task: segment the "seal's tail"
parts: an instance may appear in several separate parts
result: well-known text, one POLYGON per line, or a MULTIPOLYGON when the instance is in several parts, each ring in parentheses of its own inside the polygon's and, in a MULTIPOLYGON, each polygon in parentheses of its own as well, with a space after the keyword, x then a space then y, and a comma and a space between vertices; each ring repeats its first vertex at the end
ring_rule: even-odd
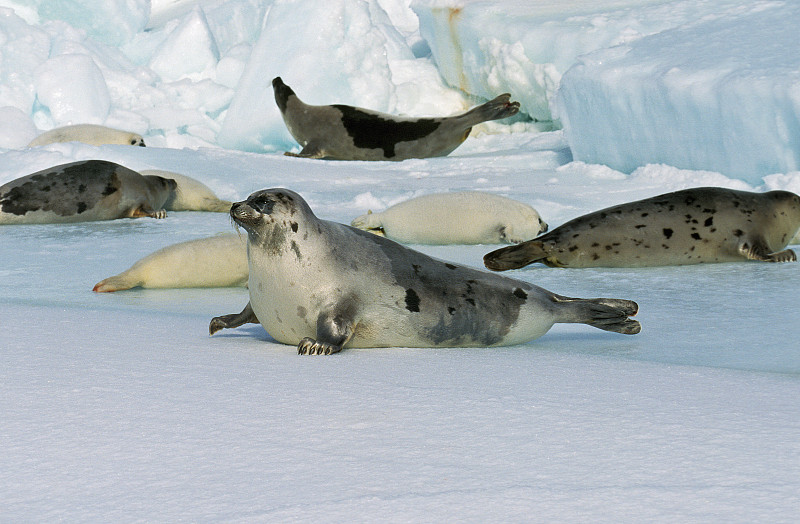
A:
POLYGON ((364 230, 378 229, 382 226, 381 222, 375 213, 374 215, 370 209, 367 213, 356 218, 351 222, 351 226, 364 230))
POLYGON ((474 108, 468 111, 462 115, 466 124, 471 127, 485 121, 496 120, 510 117, 518 113, 520 106, 520 102, 510 102, 510 94, 505 93, 488 102, 474 108))
POLYGON ((543 242, 536 240, 530 240, 519 244, 501 248, 486 254, 484 257, 484 263, 487 268, 494 271, 502 271, 521 268, 535 262, 543 262, 549 265, 552 265, 546 261, 548 255, 544 247, 543 242))
POLYGON ((629 300, 604 298, 590 299, 573 298, 555 295, 555 301, 563 306, 562 317, 559 321, 569 323, 584 323, 603 330, 624 334, 637 334, 642 330, 639 322, 628 317, 636 315, 638 311, 638 303, 629 300))

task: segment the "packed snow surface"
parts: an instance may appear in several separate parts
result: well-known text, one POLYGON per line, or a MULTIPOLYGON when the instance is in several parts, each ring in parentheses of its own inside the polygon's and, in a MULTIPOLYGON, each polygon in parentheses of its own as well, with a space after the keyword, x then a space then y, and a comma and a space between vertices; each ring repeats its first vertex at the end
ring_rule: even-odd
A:
MULTIPOLYGON (((1 521, 521 521, 794 522, 800 505, 800 332, 797 322, 800 264, 739 263, 662 268, 558 270, 538 265, 508 273, 566 296, 631 298, 639 303, 642 334, 627 337, 579 325, 557 325, 542 338, 523 345, 490 349, 352 349, 331 357, 300 357, 253 324, 207 336, 210 317, 242 310, 249 297, 245 288, 157 290, 92 293, 93 285, 163 246, 234 230, 225 213, 173 212, 165 219, 0 227, 0 318, 3 364, 0 368, 1 521)), ((478 189, 513 198, 535 207, 551 228, 589 211, 686 187, 713 185, 747 190, 800 189, 800 173, 788 163, 738 176, 721 165, 683 166, 662 157, 639 160, 631 143, 608 137, 608 154, 630 163, 612 168, 573 157, 582 145, 602 144, 592 125, 627 110, 636 136, 663 133, 662 151, 725 159, 763 147, 786 160, 793 123, 794 13, 789 2, 662 1, 550 2, 315 1, 135 0, 119 2, 0 1, 0 184, 56 164, 102 158, 138 170, 157 169, 183 173, 208 185, 221 199, 240 200, 259 188, 288 187, 303 195, 320 218, 344 222, 422 194, 478 189), (543 126, 522 120, 485 126, 449 157, 389 163, 329 162, 283 157, 282 150, 297 150, 275 109, 269 81, 279 74, 308 103, 345 103, 411 115, 452 114, 501 91, 510 91, 543 126), (74 123, 102 124, 143 134, 148 148, 62 143, 24 149, 37 132, 74 123), (724 103, 726 88, 757 122, 732 123, 693 96, 724 103), (715 60, 727 47, 735 54, 745 41, 752 59, 764 59, 757 80, 741 62, 715 60), (649 118, 636 116, 645 104, 613 105, 653 85, 649 118), (708 28, 716 54, 697 55, 697 37, 708 28), (576 117, 592 99, 601 107, 585 128, 576 117), (706 134, 675 133, 695 120, 706 124, 706 134), (586 103, 567 100, 579 82, 586 82, 586 103), (742 146, 737 140, 759 129, 764 141, 742 146), (456 36, 462 59, 446 50, 456 36), (728 66, 738 85, 717 74, 728 66), (567 129, 551 119, 555 108, 567 129), (656 54, 658 42, 675 46, 656 54), (708 151, 724 141, 728 151, 708 151)), ((497 246, 413 246, 436 257, 481 268, 481 256, 497 246)))

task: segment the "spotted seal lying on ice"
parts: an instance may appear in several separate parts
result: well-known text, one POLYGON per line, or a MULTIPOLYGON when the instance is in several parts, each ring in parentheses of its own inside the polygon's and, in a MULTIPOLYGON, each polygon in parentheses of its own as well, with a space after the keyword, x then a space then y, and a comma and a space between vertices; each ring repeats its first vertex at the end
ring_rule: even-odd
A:
POLYGON ((156 176, 144 176, 121 165, 103 160, 86 160, 55 166, 11 181, 0 187, 0 224, 66 223, 142 217, 162 218, 166 217, 164 205, 178 187, 174 180, 156 176))
POLYGON ((773 262, 797 261, 795 253, 785 248, 800 228, 800 196, 786 191, 758 193, 713 187, 702 187, 673 192, 600 210, 574 219, 533 240, 493 251, 485 255, 484 262, 487 268, 498 271, 520 268, 535 262, 541 262, 552 267, 641 267, 755 260, 773 262))
POLYGON ((629 317, 639 310, 635 302, 618 299, 578 299, 561 296, 525 282, 431 258, 390 240, 345 225, 318 219, 300 195, 285 189, 269 189, 256 192, 245 201, 233 204, 230 213, 234 221, 248 232, 249 302, 242 312, 213 318, 209 327, 210 333, 248 323, 260 323, 276 341, 297 346, 300 354, 329 354, 341 351, 343 347, 436 347, 513 345, 540 337, 556 322, 585 323, 604 330, 627 334, 639 333, 641 324, 629 317))

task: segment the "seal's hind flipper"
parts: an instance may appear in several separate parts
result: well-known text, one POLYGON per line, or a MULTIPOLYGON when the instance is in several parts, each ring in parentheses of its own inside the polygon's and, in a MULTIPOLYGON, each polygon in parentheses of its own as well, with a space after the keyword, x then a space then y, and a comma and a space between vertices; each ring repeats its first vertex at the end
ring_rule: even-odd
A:
POLYGON ((768 262, 792 262, 797 261, 797 257, 794 251, 790 249, 772 253, 764 240, 759 238, 751 242, 743 241, 738 248, 738 252, 747 259, 768 262))
POLYGON ((362 230, 371 232, 381 236, 385 236, 385 234, 382 221, 378 214, 374 214, 370 209, 367 213, 356 218, 351 222, 351 226, 362 230))
POLYGON ((551 266, 550 261, 546 261, 548 254, 544 246, 543 242, 536 240, 530 240, 519 244, 498 249, 489 253, 484 256, 484 263, 487 268, 494 271, 503 271, 513 269, 518 269, 536 262, 544 262, 551 266))
POLYGON ((510 93, 505 93, 483 104, 472 109, 463 115, 464 119, 471 127, 480 123, 487 121, 502 119, 510 117, 518 113, 520 106, 520 102, 510 102, 510 93))
POLYGON ((638 311, 638 303, 629 300, 601 298, 597 299, 584 299, 565 297, 556 295, 554 299, 558 303, 570 305, 564 310, 564 316, 559 322, 576 323, 583 323, 604 330, 624 334, 637 334, 642 330, 639 322, 628 317, 635 315, 638 311))
POLYGON ((226 329, 235 328, 247 323, 259 323, 259 322, 254 313, 249 302, 239 314, 231 314, 215 317, 210 321, 209 328, 209 334, 212 335, 222 329, 226 329))

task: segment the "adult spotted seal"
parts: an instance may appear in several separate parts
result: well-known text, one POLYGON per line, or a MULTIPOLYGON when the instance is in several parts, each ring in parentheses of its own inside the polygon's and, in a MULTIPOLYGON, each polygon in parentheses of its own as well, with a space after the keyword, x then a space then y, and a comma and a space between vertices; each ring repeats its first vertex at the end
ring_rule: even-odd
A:
POLYGON ((142 136, 136 133, 130 132, 93 124, 78 124, 57 128, 44 132, 29 143, 27 147, 32 147, 64 142, 80 142, 96 146, 108 144, 115 145, 131 145, 145 147, 145 143, 142 136))
POLYGON ((114 292, 138 287, 147 288, 231 287, 245 285, 248 278, 248 270, 246 250, 246 239, 237 234, 224 234, 170 245, 152 253, 139 260, 124 272, 105 279, 95 285, 92 291, 99 292, 114 292))
POLYGON ((0 187, 0 224, 23 224, 79 222, 141 217, 164 218, 167 212, 162 208, 177 187, 174 180, 156 176, 145 176, 115 163, 101 160, 87 160, 52 167, 11 181, 0 187))
POLYGON ((702 187, 673 192, 600 210, 574 219, 535 239, 488 253, 484 258, 485 267, 498 271, 520 268, 535 262, 541 262, 552 267, 641 267, 739 261, 746 259, 773 262, 797 261, 795 253, 785 248, 800 228, 800 196, 784 191, 758 193, 711 187, 702 187))
POLYGON ((510 94, 503 94, 462 114, 444 117, 418 118, 399 117, 379 112, 346 105, 308 105, 301 101, 290 87, 285 84, 279 76, 272 80, 275 99, 288 130, 303 148, 297 156, 343 160, 384 160, 399 161, 411 158, 423 158, 445 156, 458 147, 468 136, 472 127, 482 122, 506 118, 515 115, 519 110, 519 102, 510 102, 510 94))
POLYGON ((638 322, 628 317, 639 310, 635 302, 617 299, 579 299, 560 296, 529 283, 434 259, 390 240, 345 225, 318 219, 300 195, 285 189, 266 189, 253 194, 245 201, 232 204, 231 218, 248 232, 249 303, 241 313, 215 317, 209 325, 210 333, 248 323, 259 323, 279 342, 296 345, 300 354, 331 354, 345 347, 415 347, 492 346, 518 344, 543 335, 556 322, 584 323, 609 331, 634 335, 641 330, 638 322))
POLYGON ((547 224, 542 221, 537 211, 526 204, 495 194, 473 191, 431 194, 413 198, 390 207, 382 212, 362 215, 352 221, 351 226, 383 235, 398 242, 422 244, 476 244, 517 243, 534 238, 540 233, 547 230, 547 224))

